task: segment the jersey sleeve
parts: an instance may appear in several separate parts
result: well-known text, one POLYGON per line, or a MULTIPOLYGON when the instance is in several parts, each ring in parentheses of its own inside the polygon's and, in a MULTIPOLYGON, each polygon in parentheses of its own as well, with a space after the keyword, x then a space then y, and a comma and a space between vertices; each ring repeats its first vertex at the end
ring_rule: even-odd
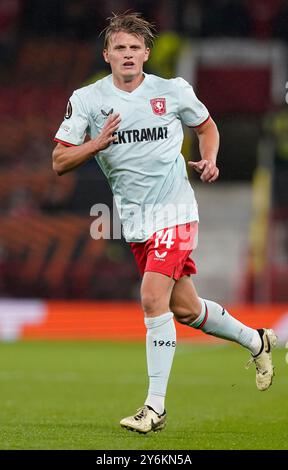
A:
POLYGON ((197 97, 194 91, 192 86, 186 81, 182 78, 179 77, 175 79, 177 81, 176 85, 178 90, 179 103, 178 114, 181 119, 187 126, 192 127, 197 127, 203 124, 210 118, 209 113, 206 107, 197 97))
POLYGON ((55 136, 54 141, 62 143, 69 146, 78 145, 83 144, 89 124, 88 115, 84 108, 83 103, 75 91, 68 102, 64 119, 57 132, 55 136))

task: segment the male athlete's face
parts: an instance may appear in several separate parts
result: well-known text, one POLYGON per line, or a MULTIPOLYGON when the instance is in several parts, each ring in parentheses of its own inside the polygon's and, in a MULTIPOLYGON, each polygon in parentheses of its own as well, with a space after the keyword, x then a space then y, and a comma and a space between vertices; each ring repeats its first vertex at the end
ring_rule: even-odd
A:
POLYGON ((142 76, 143 69, 143 65, 149 58, 150 49, 145 46, 144 38, 131 34, 122 31, 115 33, 111 37, 107 49, 104 49, 103 53, 105 61, 110 64, 114 79, 118 82, 129 82, 135 80, 135 78, 142 76))

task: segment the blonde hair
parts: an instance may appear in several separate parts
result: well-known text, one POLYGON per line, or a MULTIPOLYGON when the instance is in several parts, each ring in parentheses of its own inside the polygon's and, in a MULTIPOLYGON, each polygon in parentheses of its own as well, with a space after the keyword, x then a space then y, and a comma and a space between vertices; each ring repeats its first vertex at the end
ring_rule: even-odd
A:
POLYGON ((153 46, 156 35, 156 30, 154 25, 141 17, 141 13, 131 12, 126 12, 122 14, 115 14, 111 17, 107 18, 109 22, 108 26, 100 33, 100 35, 104 34, 104 49, 107 49, 110 39, 113 34, 118 32, 123 31, 130 34, 144 38, 145 46, 151 49, 153 46))

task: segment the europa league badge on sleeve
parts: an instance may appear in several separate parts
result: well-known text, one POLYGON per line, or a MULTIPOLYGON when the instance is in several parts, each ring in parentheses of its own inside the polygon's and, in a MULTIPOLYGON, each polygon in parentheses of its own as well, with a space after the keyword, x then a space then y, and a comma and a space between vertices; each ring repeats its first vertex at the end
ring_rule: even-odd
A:
POLYGON ((65 114, 65 119, 69 119, 71 117, 72 113, 72 105, 70 101, 70 99, 67 104, 67 106, 65 114))

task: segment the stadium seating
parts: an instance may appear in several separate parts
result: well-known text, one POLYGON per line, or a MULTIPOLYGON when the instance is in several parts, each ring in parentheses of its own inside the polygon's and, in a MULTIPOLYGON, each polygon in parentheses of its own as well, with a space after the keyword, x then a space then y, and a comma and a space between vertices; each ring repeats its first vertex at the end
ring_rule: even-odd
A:
MULTIPOLYGON (((111 206, 111 194, 99 176, 99 170, 88 165, 78 172, 60 179, 51 170, 51 152, 54 146, 53 138, 65 112, 66 102, 74 89, 89 82, 89 78, 102 73, 101 66, 97 63, 101 55, 97 41, 80 41, 67 36, 30 37, 26 35, 19 45, 15 58, 0 75, 0 126, 2 134, 0 157, 0 209, 1 213, 0 244, 0 293, 17 296, 76 297, 97 297, 102 298, 120 295, 124 298, 134 298, 138 280, 135 265, 131 264, 129 248, 120 241, 96 241, 90 238, 89 231, 90 222, 89 210, 96 201, 107 202, 111 206), (99 280, 99 268, 102 274, 99 280)), ((216 119, 222 113, 225 118, 219 120, 221 135, 225 135, 221 150, 222 165, 221 172, 222 178, 231 180, 231 148, 233 148, 233 176, 237 170, 241 178, 246 178, 247 167, 251 172, 259 128, 258 119, 268 102, 263 97, 269 84, 267 70, 259 72, 260 81, 248 77, 254 91, 242 96, 238 94, 241 84, 231 91, 231 80, 236 83, 234 73, 239 76, 239 70, 231 67, 225 72, 230 81, 224 88, 230 92, 228 99, 223 99, 223 74, 222 65, 216 64, 220 69, 218 76, 202 59, 197 77, 200 94, 211 110, 216 119), (249 116, 243 115, 242 120, 233 115, 236 101, 241 112, 247 112, 247 101, 251 107, 249 116), (243 134, 240 146, 234 145, 234 136, 243 134), (219 79, 219 92, 215 94, 215 77, 219 79), (213 79, 214 87, 209 86, 213 79)), ((282 280, 286 274, 286 262, 271 265, 271 296, 276 300, 287 296, 282 280)), ((247 281, 242 296, 247 300, 255 300, 255 280, 251 264, 254 258, 250 251, 248 257, 247 281)), ((218 283, 226 284, 211 271, 201 283, 211 292, 216 291, 222 297, 218 283)), ((223 273, 237 264, 234 250, 231 242, 231 254, 223 273)), ((282 231, 287 219, 281 222, 276 215, 275 236, 282 231)), ((221 228, 221 239, 228 239, 231 234, 221 228)), ((235 286, 228 291, 235 297, 235 286)), ((241 70, 245 75, 249 72, 242 65, 241 70)), ((190 145, 186 153, 190 159, 190 145)), ((208 244, 203 251, 209 253, 208 244)), ((217 50, 222 54, 221 43, 217 50)), ((263 280, 259 276, 259 286, 263 280)))

